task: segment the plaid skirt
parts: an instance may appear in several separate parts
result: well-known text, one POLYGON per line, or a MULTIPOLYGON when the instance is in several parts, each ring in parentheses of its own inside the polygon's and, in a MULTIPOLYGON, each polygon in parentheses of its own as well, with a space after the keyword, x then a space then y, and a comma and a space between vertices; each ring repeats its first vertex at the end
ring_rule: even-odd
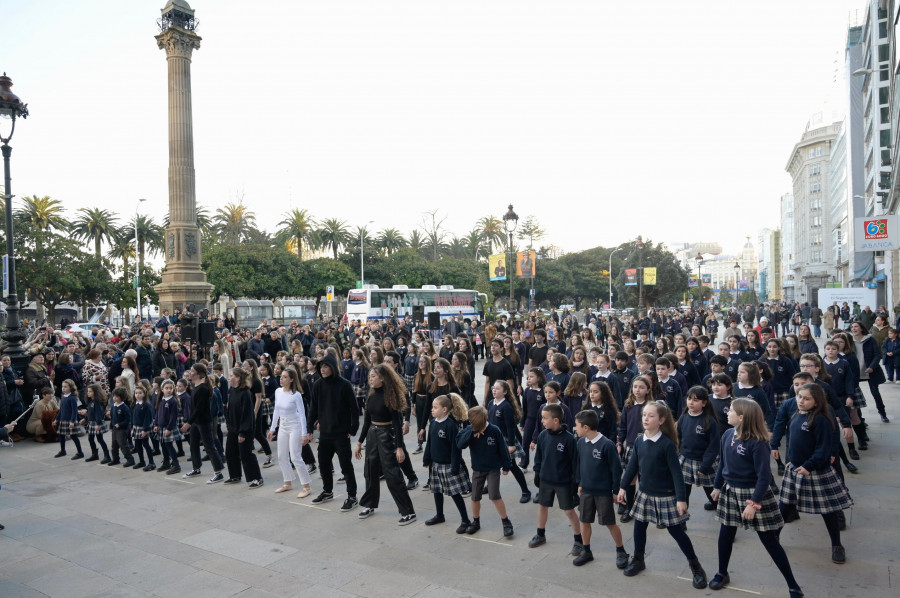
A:
MULTIPOLYGON (((142 434, 146 431, 142 428, 137 426, 132 426, 131 433, 131 438, 136 441, 143 438, 142 434)), ((148 434, 147 438, 149 439, 152 434, 148 434)))
POLYGON ((270 418, 273 412, 273 405, 271 401, 264 398, 261 402, 259 413, 266 418, 266 422, 270 418))
POLYGON ((752 520, 742 520, 742 513, 747 504, 746 500, 751 500, 754 492, 754 488, 737 488, 726 484, 721 492, 714 518, 723 525, 731 527, 738 527, 742 526, 746 529, 752 529, 758 532, 775 531, 783 527, 784 523, 778 504, 770 488, 768 489, 760 502, 761 508, 752 520))
POLYGON ((779 393, 774 393, 773 395, 776 411, 779 409, 783 402, 790 398, 793 393, 789 391, 779 393))
POLYGON ((680 524, 688 520, 690 516, 687 512, 683 515, 679 515, 677 510, 675 494, 669 496, 661 497, 650 496, 637 489, 635 501, 630 513, 635 520, 645 523, 652 523, 669 527, 680 524))
POLYGON ((86 425, 87 432, 90 437, 94 437, 98 435, 101 435, 109 431, 110 427, 108 421, 104 420, 100 423, 96 422, 87 422, 87 427, 86 425))
POLYGON ((64 436, 73 436, 80 437, 85 435, 85 428, 79 423, 71 421, 59 421, 57 430, 57 434, 64 436))
POLYGON ((360 405, 364 405, 367 397, 367 386, 361 386, 353 385, 352 388, 353 388, 354 396, 360 405))
POLYGON ((825 514, 848 509, 854 504, 847 489, 836 473, 832 466, 823 471, 811 472, 809 476, 802 476, 798 474, 792 465, 788 464, 783 478, 779 500, 782 505, 795 505, 798 511, 811 514, 825 514))
POLYGON ((626 469, 631 458, 633 453, 633 447, 626 443, 623 444, 624 448, 621 458, 622 465, 623 471, 626 469))
MULTIPOLYGON (((710 487, 714 485, 714 480, 715 474, 706 474, 699 472, 703 461, 689 458, 679 454, 679 460, 685 484, 697 486, 710 487)), ((718 458, 713 465, 713 470, 715 471, 718 458)))
POLYGON ((410 390, 414 388, 415 375, 410 375, 406 374, 404 375, 404 379, 406 386, 407 390, 412 391, 410 390))
POLYGON ((472 489, 472 485, 470 479, 465 463, 460 464, 459 474, 455 475, 451 475, 451 465, 447 464, 431 463, 428 482, 432 493, 450 496, 469 493, 472 489))
POLYGON ((158 442, 165 443, 171 443, 179 440, 183 440, 183 436, 179 428, 176 427, 169 436, 165 436, 164 431, 166 430, 162 429, 157 433, 158 442))
POLYGON ((867 406, 867 402, 859 386, 856 386, 854 392, 853 397, 853 408, 858 410, 867 406))
POLYGON ((515 459, 520 462, 526 458, 527 454, 522 445, 516 440, 515 447, 515 459))

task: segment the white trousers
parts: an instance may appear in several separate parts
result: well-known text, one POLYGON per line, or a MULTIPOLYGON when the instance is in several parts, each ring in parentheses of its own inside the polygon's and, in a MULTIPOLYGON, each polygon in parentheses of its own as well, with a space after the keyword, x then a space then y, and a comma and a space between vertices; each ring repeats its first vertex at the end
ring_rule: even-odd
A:
POLYGON ((312 481, 306 465, 301 458, 302 440, 307 431, 301 429, 299 418, 292 418, 280 417, 279 422, 278 437, 277 442, 278 462, 283 474, 284 483, 292 482, 295 478, 290 464, 293 462, 302 485, 309 485, 312 481))

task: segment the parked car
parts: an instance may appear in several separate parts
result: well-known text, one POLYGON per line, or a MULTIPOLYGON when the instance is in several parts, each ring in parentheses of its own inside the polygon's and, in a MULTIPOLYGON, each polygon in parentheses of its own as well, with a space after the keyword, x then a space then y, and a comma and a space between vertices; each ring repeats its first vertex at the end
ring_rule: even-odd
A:
POLYGON ((95 323, 72 323, 65 328, 65 330, 58 330, 56 331, 62 338, 67 339, 71 338, 75 333, 80 332, 85 337, 89 337, 94 328, 100 328, 102 325, 95 323))

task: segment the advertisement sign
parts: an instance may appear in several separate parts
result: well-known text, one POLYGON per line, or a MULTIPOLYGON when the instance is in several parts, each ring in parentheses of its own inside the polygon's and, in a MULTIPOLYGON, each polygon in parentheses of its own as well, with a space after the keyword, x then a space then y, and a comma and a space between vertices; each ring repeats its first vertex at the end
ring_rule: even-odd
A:
POLYGON ((689 288, 694 288, 698 286, 698 279, 696 275, 691 275, 689 278, 689 288))
POLYGON ((625 273, 626 279, 625 286, 637 286, 637 269, 625 269, 625 273))
POLYGON ((743 279, 739 281, 739 285, 738 290, 743 291, 749 290, 749 284, 747 280, 743 279))
POLYGON ((507 279, 506 262, 506 254, 494 254, 489 256, 489 277, 491 281, 501 281, 507 279))
POLYGON ((854 219, 854 249, 859 252, 892 250, 900 248, 900 220, 896 214, 873 217, 860 217, 854 219))
POLYGON ((705 285, 711 285, 711 274, 707 273, 708 274, 702 274, 702 284, 705 285))
POLYGON ((518 252, 516 258, 516 274, 517 278, 535 278, 536 251, 528 251, 526 252, 518 252))
POLYGON ((644 269, 644 279, 643 281, 644 285, 656 285, 657 277, 657 269, 654 267, 648 267, 644 269))
POLYGON ((335 300, 334 299, 334 286, 330 285, 326 287, 326 300, 330 302, 335 300))

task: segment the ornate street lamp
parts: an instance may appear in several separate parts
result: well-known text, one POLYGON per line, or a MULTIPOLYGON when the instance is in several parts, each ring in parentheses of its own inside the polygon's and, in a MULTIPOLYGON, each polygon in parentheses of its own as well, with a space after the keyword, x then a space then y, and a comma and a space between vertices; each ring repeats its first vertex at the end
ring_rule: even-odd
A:
POLYGON ((7 320, 2 336, 7 343, 3 355, 9 355, 13 364, 18 370, 27 365, 28 359, 22 349, 22 343, 28 336, 20 329, 19 314, 19 303, 16 284, 14 242, 10 162, 12 149, 9 143, 14 133, 17 119, 29 117, 28 107, 11 91, 12 81, 4 72, 0 79, 0 151, 3 157, 4 167, 4 198, 6 213, 6 238, 7 250, 5 258, 8 281, 7 320), (8 135, 6 121, 10 122, 8 135))
POLYGON ((514 270, 512 267, 515 257, 512 253, 513 247, 513 233, 517 227, 518 221, 518 215, 514 212, 512 204, 509 204, 507 213, 503 217, 504 224, 508 233, 508 245, 509 259, 507 263, 507 273, 509 280, 509 308, 511 318, 512 316, 512 307, 514 300, 514 275, 513 277, 514 270))

